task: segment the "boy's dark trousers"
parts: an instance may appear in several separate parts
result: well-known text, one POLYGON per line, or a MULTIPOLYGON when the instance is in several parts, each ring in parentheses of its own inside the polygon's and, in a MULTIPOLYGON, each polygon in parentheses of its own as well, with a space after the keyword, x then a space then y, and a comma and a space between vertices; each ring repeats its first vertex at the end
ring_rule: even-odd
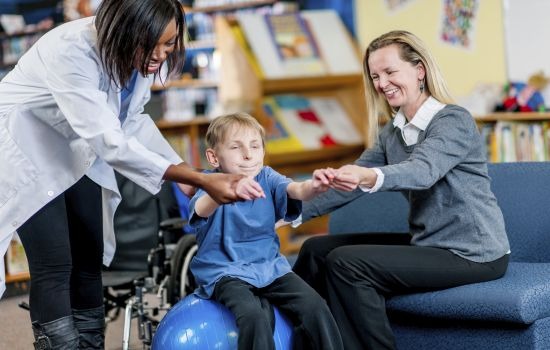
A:
POLYGON ((336 324, 324 299, 299 277, 294 273, 289 273, 276 280, 266 287, 258 288, 236 278, 226 277, 217 282, 213 295, 214 299, 228 307, 235 316, 239 331, 238 346, 240 350, 250 349, 265 350, 274 349, 273 331, 275 325, 272 305, 278 307, 292 322, 294 330, 294 349, 343 349, 342 341, 336 324))

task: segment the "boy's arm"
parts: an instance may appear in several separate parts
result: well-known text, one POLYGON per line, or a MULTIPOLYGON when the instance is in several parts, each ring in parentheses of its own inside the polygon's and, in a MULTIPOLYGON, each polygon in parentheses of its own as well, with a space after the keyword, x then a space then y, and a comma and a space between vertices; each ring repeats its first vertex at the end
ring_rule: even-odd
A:
POLYGON ((314 171, 313 174, 312 179, 301 182, 291 182, 287 187, 287 192, 290 198, 295 199, 306 201, 311 199, 317 195, 321 193, 326 192, 329 188, 330 183, 334 177, 334 170, 330 168, 325 169, 319 169, 314 171))
POLYGON ((213 214, 215 210, 219 207, 218 203, 212 199, 209 194, 205 193, 204 195, 197 199, 194 209, 195 212, 199 217, 206 218, 213 214))

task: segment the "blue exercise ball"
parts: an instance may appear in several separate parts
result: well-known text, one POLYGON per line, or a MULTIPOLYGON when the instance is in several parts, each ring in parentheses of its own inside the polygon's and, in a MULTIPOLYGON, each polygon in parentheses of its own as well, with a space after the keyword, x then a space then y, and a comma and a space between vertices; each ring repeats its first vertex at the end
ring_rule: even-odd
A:
MULTIPOLYGON (((153 350, 199 349, 204 350, 214 349, 219 350, 230 350, 237 349, 238 330, 236 324, 234 315, 224 306, 214 301, 198 298, 192 294, 184 298, 168 311, 161 321, 153 337, 152 346, 153 350)), ((291 322, 275 307, 275 326, 274 337, 276 350, 292 349, 293 335, 291 322)))

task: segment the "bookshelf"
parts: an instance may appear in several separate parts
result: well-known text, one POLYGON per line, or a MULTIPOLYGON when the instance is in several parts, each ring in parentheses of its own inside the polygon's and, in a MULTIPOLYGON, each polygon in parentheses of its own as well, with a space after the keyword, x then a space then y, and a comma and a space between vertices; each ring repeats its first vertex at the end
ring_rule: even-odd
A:
POLYGON ((550 113, 546 112, 496 112, 474 118, 486 143, 489 162, 543 161, 550 161, 550 113))
POLYGON ((217 1, 198 1, 194 2, 192 7, 183 6, 185 12, 188 29, 188 36, 186 40, 187 55, 184 70, 181 76, 176 77, 163 85, 157 84, 152 86, 152 97, 150 105, 156 105, 149 112, 154 117, 159 128, 180 155, 194 166, 199 167, 206 167, 202 154, 203 140, 210 119, 217 115, 224 113, 218 102, 219 76, 220 71, 216 33, 213 23, 217 17, 231 17, 238 11, 257 11, 270 12, 271 6, 275 4, 277 0, 217 1))
MULTIPOLYGON (((356 130, 363 130, 366 119, 366 110, 364 100, 362 74, 327 74, 316 76, 281 78, 272 79, 263 77, 250 61, 251 53, 246 51, 235 36, 232 27, 238 25, 236 20, 220 17, 216 19, 217 46, 221 54, 221 66, 224 73, 220 78, 219 93, 222 104, 236 105, 248 110, 265 125, 266 115, 262 106, 264 97, 280 94, 297 94, 308 97, 328 97, 336 99, 345 110, 356 130)), ((309 172, 319 167, 327 166, 330 162, 334 167, 355 159, 363 149, 364 142, 348 145, 341 145, 309 150, 300 150, 287 153, 267 154, 267 163, 286 175, 293 175, 297 173, 309 172)))

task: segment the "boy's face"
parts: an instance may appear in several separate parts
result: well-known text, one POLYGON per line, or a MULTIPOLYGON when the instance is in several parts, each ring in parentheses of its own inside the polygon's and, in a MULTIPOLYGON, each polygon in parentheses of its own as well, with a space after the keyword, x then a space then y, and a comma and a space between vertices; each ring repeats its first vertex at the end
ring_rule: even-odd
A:
POLYGON ((223 142, 221 142, 213 149, 206 150, 208 162, 214 167, 219 168, 223 173, 240 174, 252 177, 256 176, 263 167, 264 149, 261 136, 259 132, 251 128, 245 127, 232 126, 226 133, 223 142))

